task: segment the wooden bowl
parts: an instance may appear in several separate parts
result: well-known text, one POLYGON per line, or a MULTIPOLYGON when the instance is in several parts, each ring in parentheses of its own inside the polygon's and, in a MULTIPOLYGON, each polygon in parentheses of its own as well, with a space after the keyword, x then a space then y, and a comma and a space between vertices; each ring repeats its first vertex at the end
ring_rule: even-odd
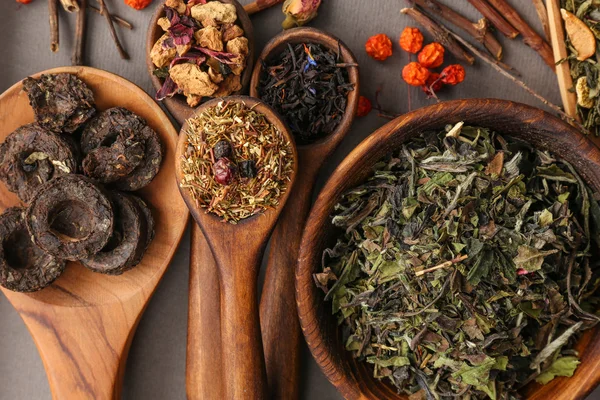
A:
MULTIPOLYGON (((236 95, 244 93, 247 89, 251 77, 254 60, 254 39, 253 26, 249 16, 242 5, 237 0, 213 0, 235 5, 238 18, 238 22, 244 31, 244 35, 248 39, 249 51, 248 55, 246 59, 247 64, 241 76, 242 89, 231 94, 236 95)), ((157 40, 162 36, 164 32, 161 27, 156 24, 159 19, 165 15, 164 8, 161 4, 156 10, 152 17, 148 28, 146 42, 146 61, 148 72, 153 84, 157 92, 162 87, 163 81, 154 75, 153 72, 156 68, 152 62, 150 55, 151 50, 157 40)), ((193 108, 188 105, 184 95, 177 94, 170 98, 165 98, 162 102, 175 119, 181 124, 193 114, 193 108)))
MULTIPOLYGON (((137 192, 150 206, 155 220, 155 237, 138 266, 120 276, 111 276, 95 273, 75 262, 70 262, 65 271, 52 285, 38 292, 28 294, 12 292, 2 287, 2 291, 22 317, 35 341, 45 366, 54 398, 67 399, 96 398, 118 398, 127 354, 136 326, 147 303, 167 268, 179 244, 188 221, 189 212, 179 193, 174 177, 177 133, 164 112, 144 91, 132 83, 114 74, 88 67, 60 67, 33 75, 38 78, 41 74, 64 73, 75 74, 88 85, 93 92, 98 110, 122 106, 144 118, 159 135, 164 147, 164 156, 160 171, 150 184, 137 192)), ((34 121, 34 115, 20 81, 0 96, 0 143, 18 127, 34 121)), ((17 196, 0 183, 0 211, 21 204, 17 196)))
MULTIPOLYGON (((364 363, 356 361, 344 347, 335 318, 331 315, 331 302, 324 303, 324 293, 316 287, 312 275, 320 269, 323 249, 334 245, 341 232, 332 226, 330 215, 343 193, 361 183, 371 174, 373 165, 392 150, 397 149, 406 141, 426 130, 441 129, 446 125, 464 121, 468 124, 486 127, 508 134, 528 142, 537 148, 548 150, 570 162, 595 190, 600 190, 600 150, 589 140, 561 120, 541 110, 529 106, 496 99, 473 99, 445 102, 420 109, 393 120, 368 137, 352 152, 344 160, 329 179, 313 207, 305 228, 296 275, 296 298, 302 329, 311 352, 324 373, 346 399, 404 399, 408 397, 398 395, 392 386, 372 378, 372 368, 364 363)), ((593 390, 600 381, 600 337, 595 329, 585 333, 576 346, 581 356, 581 363, 572 378, 557 378, 545 386, 533 384, 525 388, 524 393, 528 399, 541 399, 565 400, 582 399, 593 390)))
MULTIPOLYGON (((250 96, 258 98, 258 88, 261 75, 263 71, 263 62, 268 62, 272 57, 276 57, 285 49, 288 44, 309 43, 317 43, 335 52, 340 51, 342 62, 350 64, 357 64, 356 58, 349 48, 338 38, 326 32, 313 28, 296 28, 284 31, 273 38, 268 42, 259 56, 254 68, 250 84, 250 96)), ((354 90, 348 94, 346 110, 337 128, 329 135, 311 144, 297 146, 300 149, 310 146, 311 152, 318 148, 324 147, 332 148, 338 145, 350 128, 354 119, 358 105, 358 100, 360 95, 359 72, 358 67, 348 67, 347 70, 350 83, 354 84, 354 90)))

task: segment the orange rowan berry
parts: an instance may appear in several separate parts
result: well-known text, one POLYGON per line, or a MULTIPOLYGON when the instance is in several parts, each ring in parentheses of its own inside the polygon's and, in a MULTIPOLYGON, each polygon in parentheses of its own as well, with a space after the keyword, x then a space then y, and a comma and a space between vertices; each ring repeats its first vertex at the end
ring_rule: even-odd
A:
POLYGON ((455 65, 450 65, 444 68, 441 73, 441 81, 445 84, 451 85, 455 85, 462 82, 465 78, 465 71, 463 67, 458 64, 453 64, 455 65))
POLYGON ((410 27, 405 27, 400 36, 399 43, 401 48, 410 53, 417 53, 422 48, 423 44, 424 38, 421 32, 418 28, 410 27))
POLYGON ((368 39, 365 45, 366 52, 374 59, 382 61, 386 59, 392 55, 392 43, 390 39, 387 35, 383 34, 378 34, 373 36, 368 39))
POLYGON ((16 0, 16 2, 23 4, 28 4, 32 2, 32 0, 16 0))
POLYGON ((145 8, 152 3, 152 0, 124 0, 125 4, 137 10, 141 10, 145 8))
POLYGON ((433 42, 425 46, 418 55, 418 59, 420 64, 427 68, 435 68, 440 66, 443 64, 444 54, 445 51, 443 46, 437 42, 433 42))
POLYGON ((410 85, 415 86, 421 86, 425 84, 427 80, 430 75, 430 71, 417 62, 411 62, 404 67, 402 71, 402 76, 405 81, 410 85))
POLYGON ((369 99, 363 96, 360 96, 359 99, 358 106, 356 114, 357 117, 362 117, 368 115, 372 109, 372 105, 369 99))

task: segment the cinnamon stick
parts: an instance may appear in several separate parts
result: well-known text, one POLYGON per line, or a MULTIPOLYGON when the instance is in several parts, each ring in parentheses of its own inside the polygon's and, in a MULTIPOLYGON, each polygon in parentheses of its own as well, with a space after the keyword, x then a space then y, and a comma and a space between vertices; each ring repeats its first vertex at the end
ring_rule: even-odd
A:
POLYGON ((420 11, 415 8, 403 8, 400 13, 406 14, 413 18, 416 22, 420 24, 429 32, 434 36, 435 40, 441 44, 458 59, 466 62, 472 65, 474 62, 474 57, 465 50, 453 37, 443 30, 441 28, 439 24, 438 24, 420 11))
POLYGON ((522 35, 523 39, 526 44, 537 52, 551 69, 555 70, 554 58, 552 49, 548 43, 534 30, 527 23, 506 0, 488 0, 496 9, 499 12, 505 17, 507 21, 519 31, 522 35))
POLYGON ((571 116, 565 113, 560 107, 549 101, 528 86, 522 81, 500 67, 491 56, 481 52, 461 37, 443 26, 440 27, 455 38, 474 54, 487 63, 494 69, 504 76, 511 80, 541 102, 553 110, 570 123, 579 129, 583 134, 588 132, 584 126, 571 116))
POLYGON ((541 23, 545 35, 545 39, 549 41, 551 40, 550 27, 548 15, 546 8, 544 4, 543 0, 532 0, 541 23))
POLYGON ((514 39, 519 33, 504 17, 485 0, 468 0, 476 9, 498 29, 502 34, 511 39, 514 39))
POLYGON ((503 53, 501 45, 489 30, 487 20, 481 19, 478 23, 474 23, 449 7, 440 3, 436 0, 408 0, 408 3, 415 4, 433 15, 438 16, 456 26, 484 45, 489 52, 499 61, 502 57, 503 53))
POLYGON ((50 36, 50 48, 52 52, 57 52, 59 49, 59 37, 58 14, 58 0, 49 0, 48 3, 49 14, 50 36))
POLYGON ((129 55, 127 53, 123 48, 120 42, 115 29, 113 23, 112 17, 106 5, 105 0, 97 0, 100 5, 100 13, 105 16, 106 20, 107 20, 110 32, 116 47, 119 52, 122 59, 129 59, 129 55))
MULTIPOLYGON (((121 26, 131 30, 133 29, 133 25, 131 23, 124 19, 120 17, 113 14, 111 14, 111 17, 113 21, 121 26)), ((101 15, 102 15, 101 10, 98 8, 88 3, 88 7, 97 13, 101 15)))
POLYGON ((278 4, 282 3, 284 0, 256 0, 244 6, 245 11, 250 15, 254 14, 258 12, 271 7, 278 4))
POLYGON ((60 0, 61 3, 63 7, 66 11, 71 13, 76 12, 78 12, 80 9, 79 3, 75 0, 60 0))
POLYGON ((75 43, 72 57, 71 61, 72 65, 76 66, 83 65, 83 55, 85 47, 86 29, 86 17, 87 0, 81 0, 81 6, 77 14, 76 23, 75 39, 75 43))

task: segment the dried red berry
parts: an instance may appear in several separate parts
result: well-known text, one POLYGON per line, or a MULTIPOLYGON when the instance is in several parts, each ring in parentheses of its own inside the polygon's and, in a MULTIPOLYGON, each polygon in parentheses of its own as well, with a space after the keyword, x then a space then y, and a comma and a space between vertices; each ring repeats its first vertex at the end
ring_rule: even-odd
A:
POLYGON ((216 162, 213 166, 213 171, 216 182, 222 185, 229 185, 234 179, 235 173, 237 169, 236 165, 227 158, 223 157, 216 162))
POLYGON ((462 82, 465 78, 465 71, 463 67, 458 64, 453 64, 455 65, 450 65, 444 68, 440 74, 442 82, 449 85, 455 85, 462 82))
POLYGON ((16 2, 23 4, 28 4, 32 2, 32 0, 16 0, 16 2))
POLYGON ((141 10, 145 8, 149 5, 151 4, 152 0, 127 0, 123 1, 129 6, 137 10, 141 10))
POLYGON ((377 60, 382 61, 386 59, 392 55, 392 44, 391 40, 387 35, 383 34, 378 34, 373 36, 368 39, 365 45, 365 49, 368 55, 377 60))
POLYGON ((368 115, 372 109, 372 105, 369 99, 363 96, 360 96, 359 99, 358 106, 356 114, 357 117, 362 117, 368 115))

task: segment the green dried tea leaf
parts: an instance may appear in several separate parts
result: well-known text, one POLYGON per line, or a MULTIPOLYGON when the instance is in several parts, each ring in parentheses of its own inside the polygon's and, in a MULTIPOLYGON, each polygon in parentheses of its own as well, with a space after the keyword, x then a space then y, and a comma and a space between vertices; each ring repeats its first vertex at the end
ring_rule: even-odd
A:
POLYGON ((561 357, 557 359, 543 372, 534 380, 539 383, 543 385, 548 383, 558 376, 571 377, 574 373, 577 367, 580 363, 579 358, 572 356, 566 357, 561 357))
POLYGON ((542 266, 544 262, 544 259, 546 256, 558 253, 558 250, 541 251, 535 248, 526 245, 522 245, 518 247, 518 254, 513 260, 517 268, 520 268, 528 272, 533 272, 539 270, 542 266))

